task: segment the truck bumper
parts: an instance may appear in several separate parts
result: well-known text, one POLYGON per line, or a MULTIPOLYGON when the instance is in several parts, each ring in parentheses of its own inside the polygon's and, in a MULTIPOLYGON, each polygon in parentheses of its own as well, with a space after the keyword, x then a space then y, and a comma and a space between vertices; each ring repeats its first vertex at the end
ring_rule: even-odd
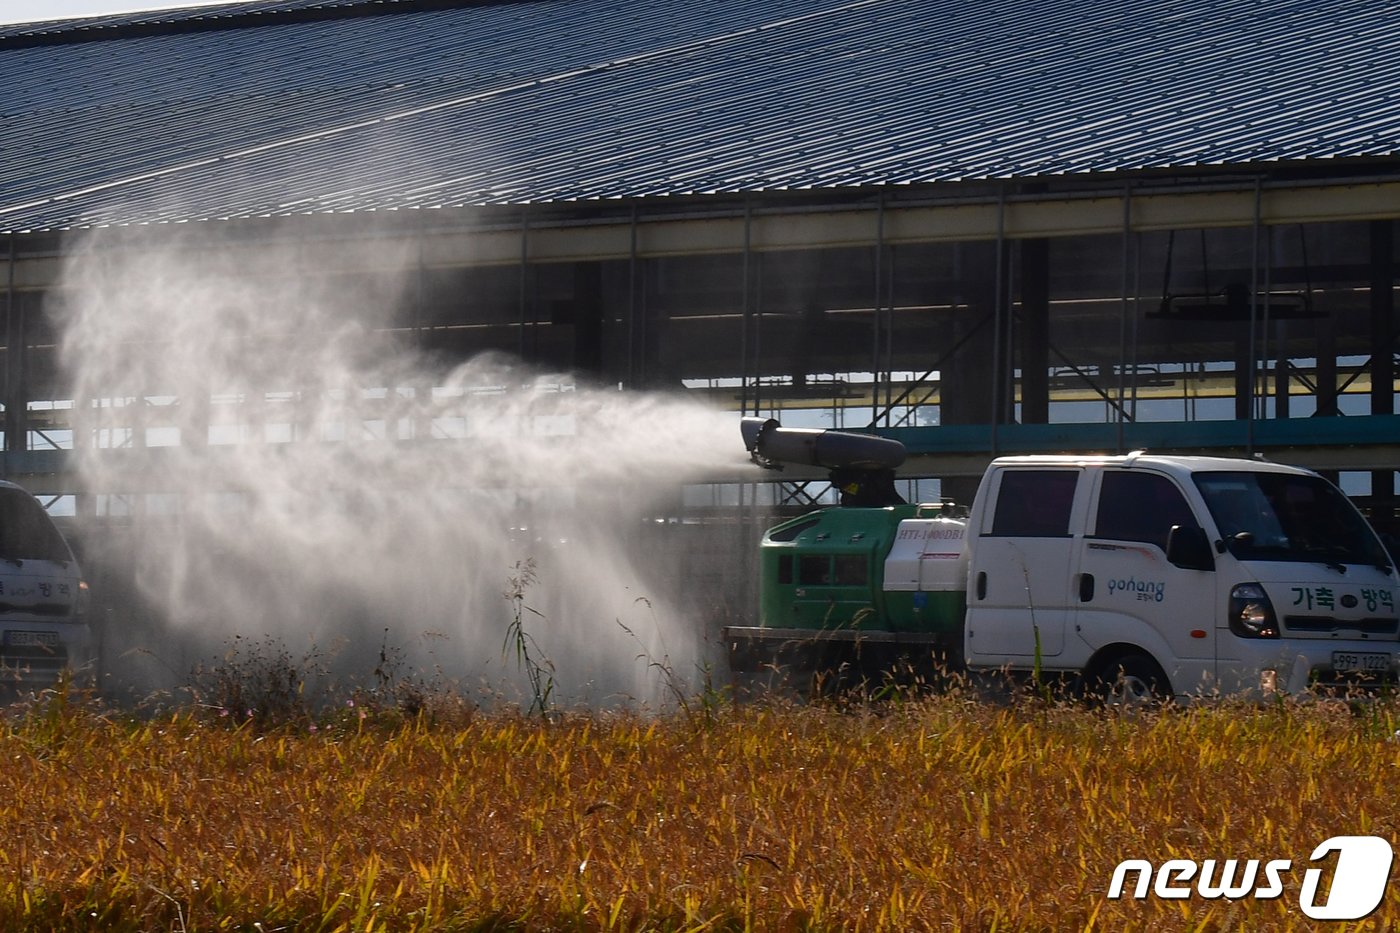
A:
POLYGON ((1400 678, 1400 643, 1360 640, 1305 640, 1293 638, 1280 641, 1265 639, 1243 639, 1221 632, 1222 641, 1228 637, 1237 659, 1220 661, 1221 685, 1225 690, 1250 694, 1301 693, 1309 690, 1326 689, 1332 690, 1365 689, 1396 683, 1400 678), (1238 672, 1232 679, 1224 674, 1229 668, 1238 672))
POLYGON ((86 623, 46 621, 0 621, 0 691, 17 692, 52 687, 67 671, 77 679, 90 678, 95 674, 95 642, 91 629, 86 623))

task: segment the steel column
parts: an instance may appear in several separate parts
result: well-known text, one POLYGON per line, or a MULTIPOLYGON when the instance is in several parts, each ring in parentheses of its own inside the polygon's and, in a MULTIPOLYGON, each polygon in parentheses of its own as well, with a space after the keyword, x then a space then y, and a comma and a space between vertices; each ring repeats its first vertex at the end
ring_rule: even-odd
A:
POLYGON ((6 356, 4 405, 5 409, 5 450, 10 452, 27 450, 27 342, 25 308, 16 299, 16 265, 17 257, 16 234, 9 235, 6 299, 6 356))
MULTIPOLYGON (((1395 377, 1395 346, 1396 336, 1394 290, 1394 221, 1374 221, 1369 224, 1370 244, 1370 299, 1372 344, 1370 410, 1372 414, 1393 414, 1395 409, 1394 381, 1395 377)), ((1372 497, 1378 507, 1391 514, 1395 507, 1395 469, 1372 472, 1372 497)))

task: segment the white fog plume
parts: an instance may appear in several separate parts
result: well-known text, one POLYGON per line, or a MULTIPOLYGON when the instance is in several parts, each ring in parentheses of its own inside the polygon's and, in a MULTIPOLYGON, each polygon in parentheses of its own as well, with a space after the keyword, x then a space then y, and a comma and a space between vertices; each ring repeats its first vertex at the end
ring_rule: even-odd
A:
POLYGON ((340 670, 364 676, 387 644, 408 668, 518 698, 522 677, 502 646, 513 607, 504 594, 517 562, 534 561, 538 580, 525 592, 526 628, 555 667, 555 695, 565 703, 657 702, 659 673, 643 653, 692 681, 708 650, 700 622, 666 599, 685 556, 648 540, 647 510, 674 506, 681 483, 743 457, 733 417, 676 397, 583 387, 494 355, 448 367, 427 358, 392 327, 411 288, 412 265, 340 285, 295 260, 270 261, 267 250, 172 250, 156 237, 114 248, 97 235, 69 261, 58 318, 63 362, 73 381, 77 465, 101 512, 122 517, 112 574, 127 577, 159 618, 114 620, 104 636, 108 670, 121 677, 124 657, 152 656, 177 673, 194 660, 219 656, 233 636, 277 639, 295 654, 312 644, 340 670))

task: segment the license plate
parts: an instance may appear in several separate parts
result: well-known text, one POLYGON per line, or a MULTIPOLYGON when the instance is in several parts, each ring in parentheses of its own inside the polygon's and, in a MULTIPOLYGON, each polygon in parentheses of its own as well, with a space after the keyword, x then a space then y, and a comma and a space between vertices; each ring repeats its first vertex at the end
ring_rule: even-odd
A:
POLYGON ((1356 652, 1345 652, 1337 651, 1332 653, 1332 666, 1335 672, 1385 672, 1391 667, 1391 655, 1384 653, 1356 652))
POLYGON ((9 631, 4 634, 4 645, 11 647, 36 647, 57 648, 60 643, 59 634, 52 632, 20 631, 9 631))

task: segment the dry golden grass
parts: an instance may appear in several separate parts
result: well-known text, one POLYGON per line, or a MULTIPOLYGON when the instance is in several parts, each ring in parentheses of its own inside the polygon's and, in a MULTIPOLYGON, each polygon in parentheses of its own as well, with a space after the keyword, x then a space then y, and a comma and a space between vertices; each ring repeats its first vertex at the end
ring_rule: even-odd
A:
MULTIPOLYGON (((412 720, 344 715, 317 728, 234 729, 181 712, 150 722, 54 702, 0 720, 0 816, 0 930, 111 930, 810 929, 1306 929, 1297 891, 1313 846, 1339 833, 1397 837, 1396 784, 1400 707, 1385 701, 1366 705, 1229 706, 1125 715, 1032 703, 1002 707, 938 698, 883 709, 726 705, 714 719, 578 715, 552 722, 498 714, 412 720), (1293 858, 1284 896, 1264 902, 1106 900, 1113 867, 1127 858, 1293 858)), ((1400 899, 1392 892, 1372 919, 1342 929, 1388 929, 1400 915, 1400 899)))

